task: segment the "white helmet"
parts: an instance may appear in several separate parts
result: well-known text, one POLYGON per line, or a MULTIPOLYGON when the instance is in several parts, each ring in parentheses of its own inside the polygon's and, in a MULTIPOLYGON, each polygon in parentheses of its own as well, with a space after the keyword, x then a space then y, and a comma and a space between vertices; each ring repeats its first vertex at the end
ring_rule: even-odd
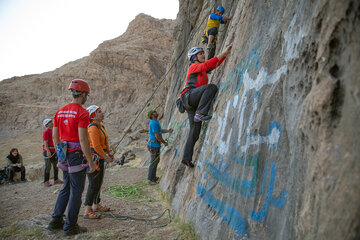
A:
POLYGON ((50 122, 52 122, 52 119, 45 119, 43 122, 43 126, 46 127, 46 125, 50 122))
POLYGON ((191 57, 196 54, 202 51, 204 51, 203 48, 199 47, 194 47, 190 49, 188 53, 188 59, 191 60, 191 57))
POLYGON ((97 109, 101 108, 100 107, 95 105, 93 105, 89 106, 86 110, 89 112, 89 116, 90 118, 91 114, 97 111, 97 109))

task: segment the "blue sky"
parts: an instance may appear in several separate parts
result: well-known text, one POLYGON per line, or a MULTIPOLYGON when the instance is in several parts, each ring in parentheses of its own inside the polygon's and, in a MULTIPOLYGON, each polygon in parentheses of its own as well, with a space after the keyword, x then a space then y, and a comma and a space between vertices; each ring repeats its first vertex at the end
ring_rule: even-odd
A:
POLYGON ((140 13, 145 13, 157 18, 175 19, 179 8, 179 0, 132 0, 128 1, 118 0, 0 0, 0 81, 7 78, 51 71, 70 61, 86 56, 102 42, 119 36, 125 31, 129 23, 140 13))

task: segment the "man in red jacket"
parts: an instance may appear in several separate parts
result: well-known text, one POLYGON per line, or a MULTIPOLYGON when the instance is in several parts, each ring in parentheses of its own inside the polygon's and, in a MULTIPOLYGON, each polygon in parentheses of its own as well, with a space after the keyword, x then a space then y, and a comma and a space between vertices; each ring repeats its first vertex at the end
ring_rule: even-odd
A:
POLYGON ((210 120, 212 116, 208 116, 208 113, 212 104, 218 89, 215 84, 208 84, 208 79, 207 72, 217 67, 225 60, 226 56, 230 53, 232 47, 231 45, 225 49, 225 51, 205 62, 205 55, 204 50, 200 47, 194 47, 189 50, 188 57, 191 62, 189 68, 185 87, 181 93, 181 100, 188 114, 190 129, 186 144, 184 150, 184 154, 182 159, 182 163, 191 168, 193 167, 192 158, 194 146, 199 137, 202 121, 210 120))

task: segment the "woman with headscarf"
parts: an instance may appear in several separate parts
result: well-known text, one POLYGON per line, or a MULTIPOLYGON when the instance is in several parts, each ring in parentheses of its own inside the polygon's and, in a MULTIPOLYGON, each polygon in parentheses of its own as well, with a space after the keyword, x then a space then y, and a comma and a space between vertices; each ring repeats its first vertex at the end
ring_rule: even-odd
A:
POLYGON ((110 208, 100 205, 100 191, 104 176, 104 162, 113 162, 113 155, 111 154, 108 140, 108 136, 104 127, 101 123, 104 119, 104 113, 97 105, 92 105, 87 108, 89 115, 91 123, 88 127, 88 132, 93 160, 96 164, 96 171, 87 174, 89 182, 85 203, 85 208, 84 219, 97 219, 102 216, 97 211, 105 212, 110 211, 110 208))

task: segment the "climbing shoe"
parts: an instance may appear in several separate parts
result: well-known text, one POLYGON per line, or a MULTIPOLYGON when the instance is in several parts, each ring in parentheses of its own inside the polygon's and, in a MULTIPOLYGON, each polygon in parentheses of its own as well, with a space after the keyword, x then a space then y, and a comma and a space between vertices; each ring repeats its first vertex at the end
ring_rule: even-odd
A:
POLYGON ((188 167, 190 168, 194 168, 194 164, 190 161, 186 161, 184 160, 183 159, 182 164, 184 164, 188 167))
POLYGON ((217 47, 215 46, 217 45, 211 43, 207 45, 207 48, 210 49, 217 47))
POLYGON ((73 226, 68 228, 69 229, 64 230, 63 235, 65 236, 69 236, 76 235, 82 233, 87 232, 87 228, 85 227, 81 227, 77 224, 73 226))
POLYGON ((201 115, 196 114, 194 117, 194 122, 206 121, 211 119, 212 117, 213 116, 201 115))
POLYGON ((65 222, 63 218, 52 218, 52 219, 48 225, 47 229, 51 230, 62 229, 65 222))
POLYGON ((203 44, 207 44, 208 42, 208 38, 205 34, 202 36, 202 40, 201 40, 203 44))

